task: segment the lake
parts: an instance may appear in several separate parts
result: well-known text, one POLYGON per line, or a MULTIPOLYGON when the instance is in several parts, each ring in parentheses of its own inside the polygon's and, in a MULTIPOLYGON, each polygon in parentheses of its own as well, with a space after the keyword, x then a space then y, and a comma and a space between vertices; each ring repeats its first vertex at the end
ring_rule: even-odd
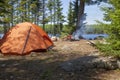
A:
POLYGON ((0 40, 2 38, 4 34, 0 34, 0 40))
POLYGON ((106 38, 109 36, 106 34, 84 34, 81 36, 85 39, 89 40, 93 40, 97 38, 97 37, 101 37, 106 38))

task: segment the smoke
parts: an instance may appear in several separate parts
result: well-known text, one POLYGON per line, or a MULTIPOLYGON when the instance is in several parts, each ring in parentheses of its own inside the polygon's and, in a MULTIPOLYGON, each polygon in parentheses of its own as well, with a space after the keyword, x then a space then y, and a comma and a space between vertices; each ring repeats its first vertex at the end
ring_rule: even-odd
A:
POLYGON ((76 40, 81 40, 79 39, 83 37, 82 36, 85 32, 85 24, 87 23, 83 22, 86 20, 86 13, 84 13, 81 18, 80 21, 80 23, 78 27, 75 32, 74 31, 72 35, 73 37, 72 38, 76 40))

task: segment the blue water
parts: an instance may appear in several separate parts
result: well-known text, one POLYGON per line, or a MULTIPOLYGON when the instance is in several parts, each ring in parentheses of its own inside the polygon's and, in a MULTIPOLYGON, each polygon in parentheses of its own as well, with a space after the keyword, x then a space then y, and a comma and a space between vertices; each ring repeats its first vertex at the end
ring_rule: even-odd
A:
POLYGON ((0 34, 0 40, 2 38, 4 34, 0 34))
POLYGON ((81 36, 85 39, 89 40, 93 40, 97 38, 98 37, 102 37, 107 38, 109 36, 106 34, 84 34, 81 36))

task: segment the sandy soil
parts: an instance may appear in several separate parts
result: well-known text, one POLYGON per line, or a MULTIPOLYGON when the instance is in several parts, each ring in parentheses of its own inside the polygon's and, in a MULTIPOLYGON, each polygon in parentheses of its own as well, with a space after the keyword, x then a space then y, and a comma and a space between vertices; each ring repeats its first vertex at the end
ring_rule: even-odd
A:
POLYGON ((99 52, 96 48, 88 44, 88 41, 84 40, 79 40, 81 41, 72 41, 74 42, 66 41, 60 41, 54 42, 55 46, 53 49, 47 52, 41 52, 37 53, 33 52, 31 54, 24 56, 15 56, 11 55, 7 56, 0 55, 0 80, 120 80, 120 71, 118 70, 113 70, 95 69, 89 69, 84 71, 80 71, 68 72, 63 70, 59 65, 64 62, 67 61, 75 59, 91 54, 98 54, 99 52))

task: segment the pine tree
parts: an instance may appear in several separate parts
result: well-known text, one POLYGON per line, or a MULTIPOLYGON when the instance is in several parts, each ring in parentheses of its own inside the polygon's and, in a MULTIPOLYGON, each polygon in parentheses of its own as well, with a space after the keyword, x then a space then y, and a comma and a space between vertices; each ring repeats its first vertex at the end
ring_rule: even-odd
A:
POLYGON ((4 30, 4 33, 8 32, 7 31, 10 27, 9 28, 10 22, 10 17, 9 19, 10 13, 10 7, 9 0, 6 0, 1 2, 0 0, 1 11, 0 12, 0 18, 1 20, 0 21, 3 26, 4 30))
POLYGON ((110 2, 109 2, 112 6, 113 7, 104 8, 105 12, 105 20, 112 22, 107 26, 109 27, 108 32, 109 36, 110 36, 109 40, 113 49, 116 50, 120 50, 120 8, 119 3, 120 5, 120 0, 110 0, 110 2))
POLYGON ((75 29, 75 23, 74 19, 75 21, 74 9, 74 5, 70 0, 69 5, 68 14, 67 21, 68 19, 67 23, 68 23, 65 27, 64 25, 62 32, 63 30, 62 35, 63 36, 67 35, 72 34, 75 29))
POLYGON ((62 28, 62 24, 64 21, 64 17, 62 13, 63 8, 62 7, 61 8, 62 4, 60 0, 49 0, 48 3, 48 5, 47 5, 50 15, 48 17, 50 24, 51 22, 51 26, 52 30, 51 28, 51 33, 55 35, 55 34, 59 33, 60 35, 62 28))
POLYGON ((60 0, 56 0, 56 17, 57 29, 56 30, 58 34, 60 34, 62 29, 62 25, 64 20, 64 17, 62 13, 63 8, 62 7, 61 8, 62 4, 60 0))
POLYGON ((17 5, 16 7, 15 5, 17 2, 17 0, 9 0, 10 8, 10 14, 8 18, 10 18, 10 23, 9 21, 10 25, 8 26, 12 26, 15 25, 15 21, 16 23, 15 18, 16 13, 15 13, 17 5))
POLYGON ((68 14, 68 18, 67 21, 68 19, 68 23, 69 27, 71 25, 73 25, 73 5, 71 1, 69 4, 68 14))
POLYGON ((54 4, 53 0, 48 0, 48 5, 47 3, 48 11, 48 15, 49 13, 48 18, 50 23, 51 31, 52 32, 48 32, 54 34, 53 31, 53 10, 54 4))
POLYGON ((44 31, 45 29, 45 25, 48 21, 46 17, 46 5, 45 7, 46 3, 46 0, 42 0, 42 21, 44 31))
POLYGON ((77 22, 78 14, 79 9, 78 11, 79 7, 79 0, 75 0, 74 2, 73 0, 73 18, 74 16, 73 21, 74 23, 77 27, 77 23, 78 21, 77 22))
POLYGON ((6 14, 9 14, 9 10, 8 7, 9 9, 8 0, 4 1, 6 0, 0 0, 0 23, 4 23, 6 21, 2 20, 3 18, 3 16, 4 18, 6 14))

